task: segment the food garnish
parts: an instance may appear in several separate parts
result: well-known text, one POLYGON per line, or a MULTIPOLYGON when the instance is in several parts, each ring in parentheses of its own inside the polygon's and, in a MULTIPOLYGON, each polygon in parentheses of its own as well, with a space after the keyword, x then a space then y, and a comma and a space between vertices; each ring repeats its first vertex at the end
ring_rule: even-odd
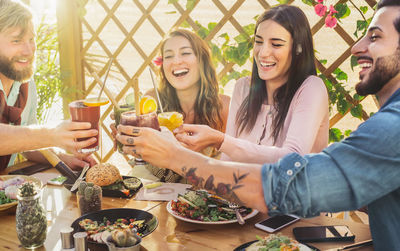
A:
POLYGON ((153 97, 149 96, 145 95, 147 96, 143 96, 140 100, 140 105, 139 103, 140 109, 140 114, 146 114, 154 112, 158 111, 157 110, 157 103, 155 99, 153 97))
POLYGON ((103 97, 100 98, 94 97, 90 98, 87 98, 83 101, 84 105, 89 106, 101 106, 109 103, 109 100, 107 98, 103 97))
POLYGON ((177 128, 183 124, 183 116, 181 113, 175 112, 166 112, 162 113, 159 113, 158 115, 158 119, 160 126, 164 126, 168 128, 171 131, 175 130, 177 128))
POLYGON ((252 244, 247 248, 246 247, 246 251, 300 251, 299 244, 298 242, 286 236, 282 235, 278 233, 279 234, 272 234, 264 238, 257 236, 255 237, 259 240, 258 241, 252 244))

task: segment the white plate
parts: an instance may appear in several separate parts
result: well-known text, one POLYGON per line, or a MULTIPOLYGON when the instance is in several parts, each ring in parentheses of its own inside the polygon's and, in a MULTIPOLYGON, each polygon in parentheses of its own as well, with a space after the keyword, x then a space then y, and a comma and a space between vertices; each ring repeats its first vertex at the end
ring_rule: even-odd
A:
MULTIPOLYGON (((167 211, 174 217, 181 220, 188 222, 200 224, 213 224, 211 225, 225 224, 236 223, 237 221, 237 219, 233 220, 221 221, 211 222, 195 220, 184 217, 179 215, 175 212, 172 210, 171 203, 173 201, 169 201, 167 205, 167 211)), ((250 218, 255 216, 258 212, 258 210, 254 209, 252 209, 252 210, 249 214, 244 217, 244 220, 246 220, 250 218)))

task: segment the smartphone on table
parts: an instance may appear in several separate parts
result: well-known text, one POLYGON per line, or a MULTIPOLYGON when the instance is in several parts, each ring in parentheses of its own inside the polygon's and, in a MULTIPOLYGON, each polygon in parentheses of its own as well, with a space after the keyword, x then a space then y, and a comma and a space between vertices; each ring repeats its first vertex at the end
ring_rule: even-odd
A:
POLYGON ((336 225, 334 226, 321 226, 301 227, 297 227, 293 229, 293 233, 297 241, 302 242, 317 242, 340 241, 354 241, 355 236, 346 225, 336 225))
POLYGON ((279 216, 274 216, 266 219, 260 222, 255 224, 255 228, 256 227, 267 232, 272 233, 285 227, 301 219, 297 216, 293 215, 277 215, 279 216))

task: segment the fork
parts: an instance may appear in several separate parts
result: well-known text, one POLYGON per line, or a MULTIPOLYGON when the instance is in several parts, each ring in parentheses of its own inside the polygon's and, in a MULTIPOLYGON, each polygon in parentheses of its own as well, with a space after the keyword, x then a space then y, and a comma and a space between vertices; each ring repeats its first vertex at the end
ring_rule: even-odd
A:
POLYGON ((245 221, 243 217, 240 213, 239 210, 240 206, 234 203, 230 202, 228 204, 230 209, 233 209, 234 210, 239 224, 241 225, 245 224, 245 221))

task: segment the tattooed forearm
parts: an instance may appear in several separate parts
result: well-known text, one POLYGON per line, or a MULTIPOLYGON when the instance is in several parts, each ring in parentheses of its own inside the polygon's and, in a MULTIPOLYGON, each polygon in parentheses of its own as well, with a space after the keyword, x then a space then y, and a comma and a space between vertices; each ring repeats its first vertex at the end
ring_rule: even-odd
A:
POLYGON ((245 185, 240 184, 242 180, 246 178, 249 173, 244 174, 240 175, 238 171, 237 174, 233 173, 233 180, 232 184, 222 183, 221 182, 215 185, 214 176, 210 175, 205 182, 203 178, 196 175, 197 168, 193 167, 189 168, 184 167, 180 170, 182 170, 182 174, 187 180, 190 183, 196 188, 201 189, 205 189, 216 194, 221 197, 232 202, 242 205, 242 202, 235 193, 234 190, 242 187, 245 185))

